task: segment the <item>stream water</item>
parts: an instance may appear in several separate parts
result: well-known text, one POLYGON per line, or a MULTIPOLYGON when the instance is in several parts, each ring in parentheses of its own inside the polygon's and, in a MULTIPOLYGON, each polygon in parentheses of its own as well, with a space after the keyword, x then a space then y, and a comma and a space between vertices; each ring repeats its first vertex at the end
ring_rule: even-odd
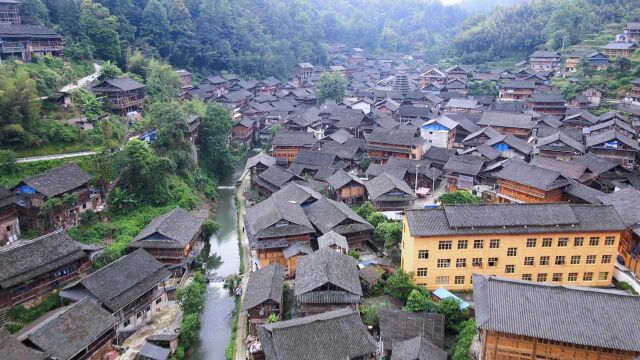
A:
MULTIPOLYGON (((237 216, 234 198, 235 192, 235 182, 241 174, 244 168, 245 161, 242 161, 236 168, 232 176, 220 182, 217 201, 216 220, 220 227, 217 233, 211 237, 210 242, 209 259, 207 263, 207 272, 220 278, 224 278, 229 275, 238 273, 240 261, 236 226, 237 216)), ((231 317, 234 307, 234 298, 228 295, 227 291, 223 288, 223 282, 212 282, 208 284, 205 307, 201 315, 200 341, 194 347, 194 351, 188 359, 193 360, 225 360, 225 349, 231 336, 231 317)))

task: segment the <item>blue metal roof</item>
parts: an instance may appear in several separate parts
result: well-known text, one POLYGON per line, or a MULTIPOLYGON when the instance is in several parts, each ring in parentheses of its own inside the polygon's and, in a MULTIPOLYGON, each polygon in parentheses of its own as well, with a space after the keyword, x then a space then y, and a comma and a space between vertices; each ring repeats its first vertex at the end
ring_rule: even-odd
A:
POLYGON ((463 310, 469 307, 470 305, 466 302, 450 292, 446 289, 442 287, 440 287, 432 292, 432 295, 436 297, 441 300, 448 298, 453 298, 459 301, 459 310, 463 310))

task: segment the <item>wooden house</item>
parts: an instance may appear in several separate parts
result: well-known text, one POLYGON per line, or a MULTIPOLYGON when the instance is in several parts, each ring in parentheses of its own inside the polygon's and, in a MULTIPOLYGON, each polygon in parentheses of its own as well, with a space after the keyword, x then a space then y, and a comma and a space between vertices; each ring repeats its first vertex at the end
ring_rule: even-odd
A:
POLYGON ((247 209, 244 218, 245 225, 251 248, 255 251, 261 268, 275 262, 287 268, 287 262, 282 251, 297 242, 309 245, 312 237, 316 232, 300 204, 278 194, 274 194, 265 200, 247 209))
POLYGON ((640 41, 640 22, 628 22, 624 29, 624 36, 631 41, 635 42, 640 41))
POLYGON ((582 93, 584 95, 588 98, 591 107, 596 107, 600 106, 600 104, 602 97, 602 91, 596 87, 590 86, 583 90, 582 93))
POLYGON ((506 135, 511 134, 524 140, 528 139, 535 124, 532 120, 534 118, 529 114, 521 114, 493 111, 488 111, 483 113, 480 119, 476 124, 480 126, 490 126, 499 132, 506 135))
POLYGON ((296 275, 297 266, 299 259, 314 252, 312 248, 309 244, 307 244, 300 242, 295 242, 290 245, 282 250, 286 265, 285 268, 285 279, 294 279, 296 275))
POLYGON ((332 231, 346 237, 350 249, 363 250, 365 242, 369 240, 374 229, 372 225, 354 212, 350 207, 341 202, 332 200, 323 197, 313 203, 303 208, 309 220, 320 233, 324 235, 332 231))
POLYGON ((98 94, 98 96, 104 97, 104 101, 105 107, 118 114, 123 116, 130 112, 141 110, 145 99, 146 86, 128 77, 106 80, 91 88, 92 91, 98 94))
POLYGON ((20 235, 20 230, 16 205, 15 203, 18 198, 12 192, 0 186, 0 246, 6 245, 8 243, 16 241, 20 235))
POLYGON ((447 181, 447 191, 451 192, 461 189, 467 189, 479 183, 479 175, 486 162, 483 158, 470 155, 456 155, 451 157, 443 167, 444 175, 447 181))
POLYGON ((432 68, 420 74, 419 79, 421 89, 424 88, 431 84, 442 85, 446 83, 447 78, 447 74, 436 68, 432 68))
POLYGON ((561 94, 553 93, 537 93, 533 93, 527 101, 527 107, 532 110, 539 114, 544 115, 551 115, 564 116, 566 109, 566 100, 562 98, 561 94))
POLYGON ((497 179, 498 193, 496 194, 498 202, 505 203, 548 203, 561 202, 563 197, 563 189, 567 187, 570 183, 568 179, 563 176, 558 172, 520 162, 510 162, 494 175, 497 179))
POLYGON ((300 258, 296 274, 294 295, 296 302, 299 306, 300 312, 304 316, 313 315, 347 307, 356 311, 363 294, 360 282, 356 260, 351 256, 342 254, 330 248, 323 248, 309 255, 300 258))
POLYGON ((609 62, 608 56, 605 55, 599 52, 587 51, 574 51, 576 52, 569 53, 565 62, 564 71, 565 74, 575 73, 581 60, 586 59, 592 69, 597 71, 601 70, 605 70, 608 68, 609 62))
POLYGON ((362 180, 356 176, 346 172, 343 170, 339 170, 326 179, 332 193, 331 199, 342 202, 350 206, 362 204, 366 198, 366 189, 362 180))
POLYGON ((529 58, 529 68, 534 71, 556 71, 559 69, 560 61, 560 56, 559 52, 555 51, 535 51, 529 58))
POLYGON ((17 197, 17 205, 20 224, 25 227, 45 230, 67 228, 75 226, 79 223, 81 213, 88 210, 98 211, 101 207, 101 196, 93 191, 90 185, 91 177, 75 163, 71 163, 50 170, 41 174, 23 179, 13 190, 17 197))
POLYGON ((272 141, 271 155, 275 158, 277 163, 288 167, 298 153, 299 150, 304 149, 310 150, 315 148, 317 141, 312 134, 304 132, 278 132, 274 137, 272 141))
POLYGON ((535 83, 533 81, 523 80, 507 80, 502 86, 499 90, 499 99, 504 101, 523 100, 527 98, 535 91, 536 87, 535 83))
POLYGON ((605 158, 617 163, 626 169, 633 170, 636 168, 636 157, 640 149, 637 141, 616 130, 610 130, 605 132, 594 134, 586 137, 585 142, 587 151, 593 152, 597 156, 605 158))
POLYGON ((157 318, 159 310, 168 300, 165 290, 165 282, 171 275, 164 265, 143 249, 139 249, 112 262, 77 282, 68 286, 59 293, 63 299, 76 302, 88 297, 99 303, 102 307, 118 317, 118 331, 130 334, 148 322, 157 318))
POLYGON ((605 339, 600 332, 610 334, 617 333, 618 329, 626 331, 640 331, 636 310, 640 310, 640 299, 614 290, 590 289, 517 281, 491 276, 473 275, 473 288, 476 318, 483 359, 501 359, 517 351, 520 357, 532 359, 552 356, 560 360, 597 359, 606 360, 633 360, 640 354, 640 346, 633 337, 623 336, 615 336, 605 339), (536 310, 542 307, 548 309, 542 315, 536 310), (615 316, 619 311, 625 311, 626 316, 615 316), (592 306, 599 302, 604 302, 605 306, 592 306), (594 331, 583 331, 591 327, 594 331))
POLYGON ((378 316, 380 324, 380 335, 383 346, 383 353, 388 356, 391 352, 391 359, 421 359, 446 360, 447 356, 443 349, 444 345, 445 319, 442 314, 432 313, 413 313, 397 309, 386 308, 382 307, 378 312, 378 316), (415 353, 419 351, 424 345, 426 348, 426 355, 422 357, 418 356, 413 356, 403 357, 403 355, 415 353), (412 342, 418 342, 421 344, 412 344, 412 342))
POLYGON ((389 160, 384 166, 383 170, 391 175, 396 175, 396 177, 400 177, 398 170, 405 170, 403 179, 408 184, 410 188, 422 187, 423 188, 434 189, 441 180, 442 172, 440 169, 432 166, 433 165, 432 161, 424 159, 420 160, 407 159, 394 157, 389 159, 389 160))
POLYGON ((254 133, 256 124, 253 119, 245 118, 241 118, 238 122, 234 123, 232 127, 231 132, 232 139, 240 142, 244 144, 249 148, 253 142, 254 133))
POLYGON ((265 152, 261 152, 256 155, 248 159, 245 165, 245 169, 249 169, 251 176, 252 182, 254 177, 260 174, 265 170, 272 166, 274 166, 276 162, 275 158, 271 157, 271 156, 264 153, 265 152))
POLYGON ((614 130, 630 138, 634 139, 638 139, 638 134, 635 128, 631 124, 624 120, 618 117, 614 117, 609 120, 602 121, 597 124, 591 126, 587 128, 583 128, 583 132, 586 136, 598 134, 608 132, 614 130))
MULTIPOLYGON (((369 360, 377 359, 376 354, 378 350, 377 343, 367 330, 360 317, 359 312, 347 309, 340 309, 335 311, 259 326, 258 332, 262 350, 259 356, 270 360, 303 359, 313 353, 314 359, 319 360, 348 359, 369 360)), ((255 359, 259 358, 253 354, 249 355, 255 359)))
POLYGON ((451 79, 453 80, 448 80, 448 82, 444 85, 443 89, 445 92, 454 93, 460 94, 462 96, 466 96, 467 94, 467 88, 466 83, 461 80, 457 79, 451 79))
MULTIPOLYGON (((48 359, 71 360, 93 360, 109 358, 116 354, 113 344, 117 336, 118 318, 89 298, 85 298, 76 303, 72 304, 48 318, 20 333, 17 339, 27 346, 48 355, 48 359)), ((4 357, 2 353, 0 357, 4 357)))
POLYGON ((187 128, 185 132, 185 137, 191 144, 196 145, 199 129, 200 124, 200 120, 198 116, 190 113, 186 120, 187 128))
POLYGON ((638 45, 632 42, 611 42, 601 48, 603 54, 609 57, 623 57, 627 58, 631 57, 638 48, 638 45))
POLYGON ((0 249, 0 308, 16 305, 51 292, 58 287, 78 279, 81 275, 91 271, 91 262, 79 244, 69 237, 65 231, 57 231, 31 240, 21 240, 0 249))
POLYGON ((582 111, 579 110, 579 112, 572 114, 567 114, 561 121, 563 125, 561 127, 582 129, 597 124, 599 121, 598 117, 595 116, 586 110, 582 111))
POLYGON ((278 90, 278 86, 282 83, 279 80, 273 77, 269 77, 265 79, 258 82, 256 86, 257 94, 262 96, 267 95, 272 95, 278 90))
POLYGON ((444 105, 443 110, 446 113, 472 113, 474 114, 482 112, 482 105, 478 103, 477 99, 456 98, 452 98, 444 105))
POLYGON ((273 165, 255 176, 252 176, 251 183, 253 188, 264 197, 268 197, 272 194, 285 187, 289 183, 293 181, 304 181, 304 178, 301 177, 286 169, 284 169, 276 165, 273 165))
POLYGON ((129 248, 132 252, 141 248, 145 250, 160 262, 174 266, 179 264, 181 269, 180 274, 184 273, 193 263, 201 251, 203 246, 202 239, 203 238, 201 228, 206 218, 188 212, 178 207, 168 212, 153 219, 130 243, 129 248))
POLYGON ((493 137, 484 144, 499 152, 500 156, 504 158, 512 158, 515 156, 525 160, 529 158, 533 152, 533 147, 524 140, 513 135, 510 134, 506 135, 501 135, 497 137, 493 137))
POLYGON ((631 91, 627 96, 627 101, 639 106, 640 106, 640 78, 631 81, 631 85, 632 87, 631 91))
POLYGON ((380 211, 393 211, 406 209, 412 206, 417 197, 405 181, 401 179, 383 172, 382 174, 364 183, 367 190, 368 196, 376 209, 380 211))
POLYGON ((468 74, 467 70, 458 65, 456 65, 445 70, 446 75, 447 83, 451 82, 452 80, 456 80, 458 81, 466 84, 468 74))
POLYGON ((586 150, 584 144, 575 140, 561 132, 557 132, 549 136, 538 138, 537 137, 534 152, 538 156, 550 158, 565 161, 569 161, 585 153, 586 150))
POLYGON ((14 0, 2 0, 0 3, 0 24, 21 24, 20 12, 20 8, 21 2, 14 0))
POLYGON ((384 164, 391 157, 411 158, 419 160, 422 154, 421 146, 416 146, 415 135, 415 130, 407 129, 392 129, 374 128, 372 132, 366 137, 367 145, 367 150, 368 156, 373 163, 384 164))
POLYGON ((248 335, 257 336, 257 327, 267 323, 267 319, 274 315, 278 320, 282 319, 283 288, 284 284, 284 268, 276 263, 274 263, 256 271, 252 271, 249 276, 241 307, 241 311, 246 311, 247 315, 248 335))
POLYGON ((184 89, 189 89, 193 87, 192 80, 192 73, 184 69, 180 69, 175 71, 176 73, 180 78, 181 84, 181 88, 184 89))

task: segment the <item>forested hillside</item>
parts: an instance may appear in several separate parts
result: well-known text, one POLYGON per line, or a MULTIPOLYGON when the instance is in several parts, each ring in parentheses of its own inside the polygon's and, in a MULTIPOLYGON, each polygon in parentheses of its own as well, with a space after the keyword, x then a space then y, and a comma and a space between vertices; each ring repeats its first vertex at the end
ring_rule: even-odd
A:
POLYGON ((558 49, 578 43, 589 33, 597 32, 607 24, 640 19, 640 0, 630 0, 608 1, 604 0, 533 0, 533 1, 510 7, 500 7, 487 15, 477 16, 467 19, 456 36, 452 45, 454 53, 462 63, 479 63, 503 57, 526 56, 537 48, 558 49))

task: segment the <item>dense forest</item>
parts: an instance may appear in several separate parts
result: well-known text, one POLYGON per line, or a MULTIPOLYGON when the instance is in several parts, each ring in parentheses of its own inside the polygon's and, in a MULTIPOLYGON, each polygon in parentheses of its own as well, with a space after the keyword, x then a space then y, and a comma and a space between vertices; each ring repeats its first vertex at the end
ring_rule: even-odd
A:
POLYGON ((640 19, 640 0, 534 0, 530 1, 502 0, 493 3, 498 7, 487 13, 466 2, 453 6, 445 6, 435 0, 203 0, 24 0, 23 13, 34 22, 50 26, 64 35, 67 45, 66 56, 73 60, 109 59, 124 69, 131 54, 139 50, 144 56, 164 58, 175 67, 184 67, 204 74, 230 71, 246 76, 274 76, 285 78, 293 64, 302 61, 323 65, 329 62, 325 44, 336 42, 377 52, 412 52, 424 54, 426 61, 435 62, 443 58, 451 58, 462 63, 479 63, 497 58, 523 56, 538 48, 556 49, 578 43, 589 33, 596 32, 606 24, 640 19))

